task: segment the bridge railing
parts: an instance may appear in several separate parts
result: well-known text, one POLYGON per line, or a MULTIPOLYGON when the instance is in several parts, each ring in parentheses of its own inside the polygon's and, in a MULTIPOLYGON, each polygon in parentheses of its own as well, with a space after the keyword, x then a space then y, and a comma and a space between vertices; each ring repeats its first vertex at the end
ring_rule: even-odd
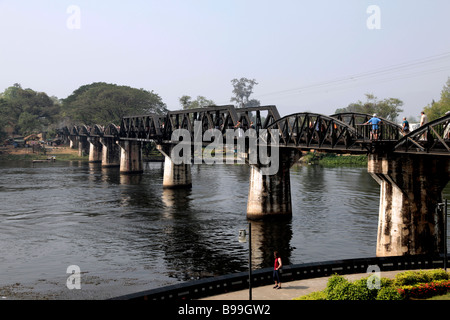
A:
POLYGON ((428 123, 420 127, 401 138, 394 147, 394 152, 420 153, 425 154, 450 155, 450 113, 444 116, 428 123))
POLYGON ((402 130, 401 126, 393 122, 383 118, 380 118, 381 122, 379 125, 378 133, 376 139, 372 134, 372 124, 366 124, 373 116, 368 114, 360 113, 350 113, 341 113, 332 115, 331 117, 334 117, 355 128, 357 132, 358 139, 364 140, 395 141, 399 140, 402 136, 402 130))

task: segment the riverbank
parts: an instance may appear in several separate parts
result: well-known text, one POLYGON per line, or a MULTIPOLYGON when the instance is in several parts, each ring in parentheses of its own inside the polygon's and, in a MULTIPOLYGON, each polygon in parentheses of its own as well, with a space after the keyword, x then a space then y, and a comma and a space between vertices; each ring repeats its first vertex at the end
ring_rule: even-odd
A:
POLYGON ((368 159, 367 155, 361 155, 341 154, 327 153, 311 152, 307 152, 300 158, 299 162, 304 164, 313 165, 320 165, 330 167, 345 165, 360 166, 367 166, 368 159))
MULTIPOLYGON (((38 151, 40 152, 35 151, 31 148, 14 148, 11 146, 6 147, 0 147, 0 161, 44 161, 54 157, 55 161, 89 161, 89 156, 79 156, 78 150, 67 147, 47 147, 44 152, 38 151)), ((153 162, 160 162, 164 161, 164 155, 153 153, 148 156, 144 156, 144 161, 153 162)))
POLYGON ((78 150, 72 149, 68 147, 49 147, 45 148, 45 152, 39 151, 34 151, 33 148, 15 148, 11 146, 5 147, 0 147, 0 160, 5 161, 21 161, 46 160, 54 156, 56 161, 65 161, 88 160, 88 156, 78 156, 78 150))

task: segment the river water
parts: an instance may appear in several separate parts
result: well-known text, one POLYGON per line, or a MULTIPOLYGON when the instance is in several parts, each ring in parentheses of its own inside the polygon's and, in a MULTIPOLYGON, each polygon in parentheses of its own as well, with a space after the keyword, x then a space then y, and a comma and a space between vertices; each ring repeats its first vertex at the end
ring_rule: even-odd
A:
MULTIPOLYGON (((197 279, 248 270, 248 244, 237 241, 239 230, 247 228, 246 210, 249 178, 249 167, 245 165, 196 165, 192 167, 193 188, 186 190, 166 190, 162 188, 163 163, 146 163, 143 175, 120 175, 117 168, 103 168, 99 165, 76 161, 34 164, 25 162, 0 162, 0 298, 5 299, 102 299, 197 279), (69 276, 67 267, 77 265, 81 272, 81 289, 68 289, 65 282, 69 276)), ((293 212, 292 219, 277 221, 252 221, 252 264, 255 269, 269 267, 273 262, 273 250, 279 250, 286 264, 290 264, 375 256, 379 199, 379 187, 364 167, 346 167, 328 168, 296 164, 291 169, 291 181, 293 212)), ((450 188, 446 187, 443 197, 450 198, 450 188)))

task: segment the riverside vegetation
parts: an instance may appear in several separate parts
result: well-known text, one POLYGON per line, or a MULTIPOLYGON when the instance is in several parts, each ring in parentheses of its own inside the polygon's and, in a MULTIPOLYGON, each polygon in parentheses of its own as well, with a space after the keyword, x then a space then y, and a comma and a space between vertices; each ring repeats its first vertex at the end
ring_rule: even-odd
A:
POLYGON ((306 164, 316 164, 329 167, 344 165, 365 166, 367 165, 367 155, 343 155, 331 153, 309 152, 300 157, 300 162, 306 164))
POLYGON ((435 269, 431 270, 405 271, 397 274, 394 279, 380 278, 380 282, 379 289, 375 288, 369 290, 368 281, 370 276, 351 282, 342 276, 337 274, 330 277, 324 290, 308 294, 294 299, 295 300, 413 300, 433 298, 436 299, 449 300, 450 297, 448 293, 450 289, 450 274, 442 269, 435 269))

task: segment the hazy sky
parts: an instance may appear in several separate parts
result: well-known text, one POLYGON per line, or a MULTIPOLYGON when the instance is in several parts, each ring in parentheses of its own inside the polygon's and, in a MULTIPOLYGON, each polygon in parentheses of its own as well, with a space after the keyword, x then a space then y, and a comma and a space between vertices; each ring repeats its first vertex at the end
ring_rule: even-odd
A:
POLYGON ((450 0, 385 0, 342 0, 302 1, 228 0, 88 1, 0 0, 0 92, 14 83, 64 99, 80 86, 94 82, 105 82, 145 89, 159 94, 170 110, 180 109, 178 98, 184 95, 196 96, 202 95, 218 104, 229 104, 232 93, 231 79, 244 77, 257 80, 253 96, 264 105, 275 104, 282 115, 306 111, 310 111, 329 115, 353 102, 365 99, 365 93, 372 93, 380 99, 394 97, 404 101, 404 115, 418 117, 421 109, 433 100, 440 100, 440 93, 450 74, 450 0), (367 10, 374 4, 378 10, 367 10))

